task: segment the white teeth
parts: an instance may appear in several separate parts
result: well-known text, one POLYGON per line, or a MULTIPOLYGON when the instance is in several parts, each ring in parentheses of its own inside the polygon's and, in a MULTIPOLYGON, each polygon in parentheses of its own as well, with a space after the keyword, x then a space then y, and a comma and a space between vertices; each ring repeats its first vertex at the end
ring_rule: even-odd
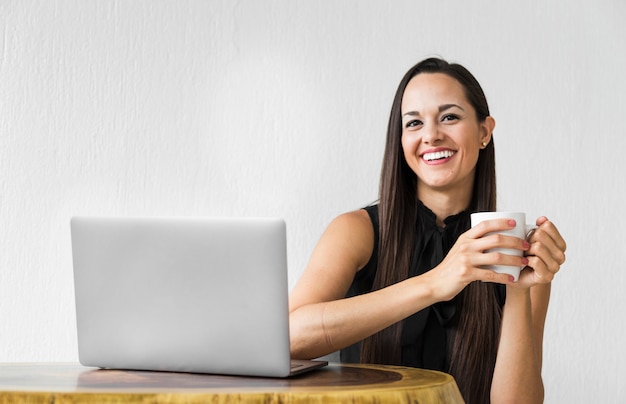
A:
POLYGON ((441 151, 430 153, 425 153, 423 156, 424 159, 428 161, 439 160, 439 159, 448 158, 455 154, 456 153, 450 150, 444 150, 446 151, 441 151))

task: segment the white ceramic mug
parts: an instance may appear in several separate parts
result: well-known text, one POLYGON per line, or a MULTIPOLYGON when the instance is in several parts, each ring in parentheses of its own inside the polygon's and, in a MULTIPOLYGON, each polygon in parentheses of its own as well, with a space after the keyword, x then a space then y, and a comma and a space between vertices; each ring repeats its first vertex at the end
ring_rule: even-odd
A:
MULTIPOLYGON (((525 212, 480 212, 471 214, 471 226, 474 227, 485 220, 500 219, 504 218, 515 220, 517 224, 515 228, 507 231, 495 232, 500 234, 514 236, 522 239, 526 239, 530 232, 537 228, 535 225, 526 224, 525 212)), ((523 267, 502 265, 487 265, 482 267, 500 273, 505 273, 513 276, 516 282, 519 278, 520 273, 523 267)), ((489 252, 495 251, 510 255, 522 256, 524 251, 515 249, 496 248, 488 251, 489 252)), ((488 233, 488 235, 495 233, 488 233)))

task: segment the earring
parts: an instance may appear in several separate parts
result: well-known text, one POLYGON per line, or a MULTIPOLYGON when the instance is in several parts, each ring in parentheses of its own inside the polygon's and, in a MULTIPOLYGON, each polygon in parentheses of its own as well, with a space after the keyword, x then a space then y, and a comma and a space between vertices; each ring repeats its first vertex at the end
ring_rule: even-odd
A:
POLYGON ((481 144, 484 149, 486 147, 488 143, 487 143, 483 141, 481 144))

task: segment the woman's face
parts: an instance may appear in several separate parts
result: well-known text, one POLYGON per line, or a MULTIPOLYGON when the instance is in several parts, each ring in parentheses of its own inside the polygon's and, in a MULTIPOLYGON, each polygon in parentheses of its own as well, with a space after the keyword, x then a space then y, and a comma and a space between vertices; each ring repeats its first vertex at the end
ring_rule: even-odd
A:
POLYGON ((462 85, 450 76, 440 73, 421 73, 410 80, 404 92, 401 106, 402 122, 402 145, 406 162, 418 177, 418 191, 421 196, 425 192, 472 192, 474 173, 480 149, 490 141, 495 121, 490 116, 483 122, 478 122, 474 108, 466 98, 462 85))

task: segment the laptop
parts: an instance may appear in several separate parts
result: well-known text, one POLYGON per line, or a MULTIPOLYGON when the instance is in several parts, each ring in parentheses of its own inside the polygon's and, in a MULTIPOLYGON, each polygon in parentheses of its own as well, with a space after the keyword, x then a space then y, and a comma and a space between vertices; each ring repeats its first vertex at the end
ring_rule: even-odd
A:
POLYGON ((271 377, 287 377, 327 365, 326 361, 291 361, 289 345, 286 223, 280 218, 140 218, 72 217, 71 229, 79 360, 82 365, 103 368, 185 372, 271 377))

